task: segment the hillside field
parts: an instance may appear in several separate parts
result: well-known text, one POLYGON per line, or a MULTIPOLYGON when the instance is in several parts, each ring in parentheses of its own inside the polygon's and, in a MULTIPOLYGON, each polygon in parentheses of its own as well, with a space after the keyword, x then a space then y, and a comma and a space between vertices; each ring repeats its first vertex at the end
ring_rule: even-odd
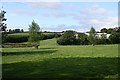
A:
MULTIPOLYGON (((9 35, 19 35, 28 36, 29 34, 29 32, 24 32, 20 33, 16 33, 8 34, 9 35)), ((41 32, 44 34, 51 34, 53 32, 41 32)))
POLYGON ((3 48, 2 50, 3 54, 7 54, 5 56, 4 55, 2 60, 3 64, 3 78, 56 78, 60 79, 67 78, 71 79, 72 78, 81 78, 87 80, 90 78, 96 78, 101 80, 105 79, 110 78, 113 80, 118 77, 118 46, 117 44, 111 45, 97 45, 93 46, 89 45, 81 45, 65 46, 61 46, 56 44, 56 39, 47 39, 49 40, 44 40, 40 42, 39 50, 32 47, 24 48, 3 48))

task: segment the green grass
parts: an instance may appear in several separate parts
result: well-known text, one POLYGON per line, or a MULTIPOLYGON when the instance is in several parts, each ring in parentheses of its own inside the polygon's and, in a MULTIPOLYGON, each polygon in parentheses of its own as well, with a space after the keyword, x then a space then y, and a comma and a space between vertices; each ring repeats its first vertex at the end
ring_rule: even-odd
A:
MULTIPOLYGON (((19 35, 28 36, 29 34, 29 32, 22 32, 24 33, 19 33, 7 34, 10 35, 19 35)), ((45 32, 47 33, 43 32, 43 34, 51 34, 53 32, 49 33, 45 32)))
POLYGON ((50 39, 48 40, 44 40, 40 42, 40 44, 39 49, 29 48, 3 48, 3 54, 6 54, 6 56, 3 56, 3 78, 45 78, 86 78, 99 78, 102 80, 104 79, 102 78, 116 78, 118 75, 118 52, 118 45, 95 45, 97 46, 86 45, 80 46, 82 45, 72 46, 60 46, 56 44, 56 39, 50 39))
POLYGON ((30 34, 28 33, 14 33, 12 34, 7 34, 10 35, 19 35, 28 36, 30 34))

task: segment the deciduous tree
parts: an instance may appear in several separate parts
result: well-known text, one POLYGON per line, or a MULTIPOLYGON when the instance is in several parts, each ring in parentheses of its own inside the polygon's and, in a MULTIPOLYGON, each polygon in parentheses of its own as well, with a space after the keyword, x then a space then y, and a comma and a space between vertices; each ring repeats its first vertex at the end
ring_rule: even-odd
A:
POLYGON ((38 48, 39 44, 40 32, 40 28, 38 24, 33 20, 31 25, 29 25, 29 40, 33 45, 35 48, 38 48))
POLYGON ((88 38, 91 44, 94 46, 96 41, 95 42, 96 38, 96 31, 92 26, 89 33, 89 37, 88 38))

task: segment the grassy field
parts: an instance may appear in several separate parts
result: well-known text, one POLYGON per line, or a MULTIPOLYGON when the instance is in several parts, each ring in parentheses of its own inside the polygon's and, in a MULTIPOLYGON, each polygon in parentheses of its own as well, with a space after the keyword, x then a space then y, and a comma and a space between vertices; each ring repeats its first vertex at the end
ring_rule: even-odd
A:
POLYGON ((80 46, 82 45, 74 46, 60 46, 56 44, 56 39, 48 39, 50 40, 45 40, 40 42, 40 44, 39 49, 29 48, 3 48, 3 54, 7 54, 4 56, 3 57, 3 78, 63 78, 67 78, 75 80, 72 78, 82 78, 81 80, 85 79, 88 80, 88 78, 96 78, 101 80, 105 79, 110 78, 113 80, 118 76, 118 45, 95 45, 97 46, 86 45, 80 46))
POLYGON ((7 34, 10 35, 23 35, 28 36, 30 34, 28 33, 14 33, 12 34, 7 34))
MULTIPOLYGON (((29 32, 25 32, 23 33, 19 33, 7 34, 10 35, 19 35, 28 36, 29 34, 29 32)), ((43 32, 43 34, 52 34, 49 32, 43 32)))

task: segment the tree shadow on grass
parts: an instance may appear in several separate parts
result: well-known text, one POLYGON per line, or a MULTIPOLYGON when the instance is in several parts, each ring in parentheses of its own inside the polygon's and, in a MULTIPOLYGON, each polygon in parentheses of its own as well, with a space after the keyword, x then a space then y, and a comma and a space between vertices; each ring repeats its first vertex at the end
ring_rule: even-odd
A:
POLYGON ((33 51, 35 50, 31 51, 27 51, 15 52, 2 52, 2 56, 9 55, 16 55, 29 54, 49 54, 53 53, 57 51, 57 49, 39 49, 41 50, 37 50, 33 51))
POLYGON ((28 80, 26 79, 33 80, 38 80, 42 79, 43 80, 47 79, 54 80, 87 80, 109 80, 111 79, 109 78, 114 78, 110 80, 116 80, 118 73, 118 58, 51 58, 53 59, 48 59, 43 61, 33 62, 21 62, 17 63, 3 64, 3 79, 8 78, 8 79, 12 78, 13 79, 20 79, 22 78, 28 80), (105 78, 106 76, 106 79, 105 78))

